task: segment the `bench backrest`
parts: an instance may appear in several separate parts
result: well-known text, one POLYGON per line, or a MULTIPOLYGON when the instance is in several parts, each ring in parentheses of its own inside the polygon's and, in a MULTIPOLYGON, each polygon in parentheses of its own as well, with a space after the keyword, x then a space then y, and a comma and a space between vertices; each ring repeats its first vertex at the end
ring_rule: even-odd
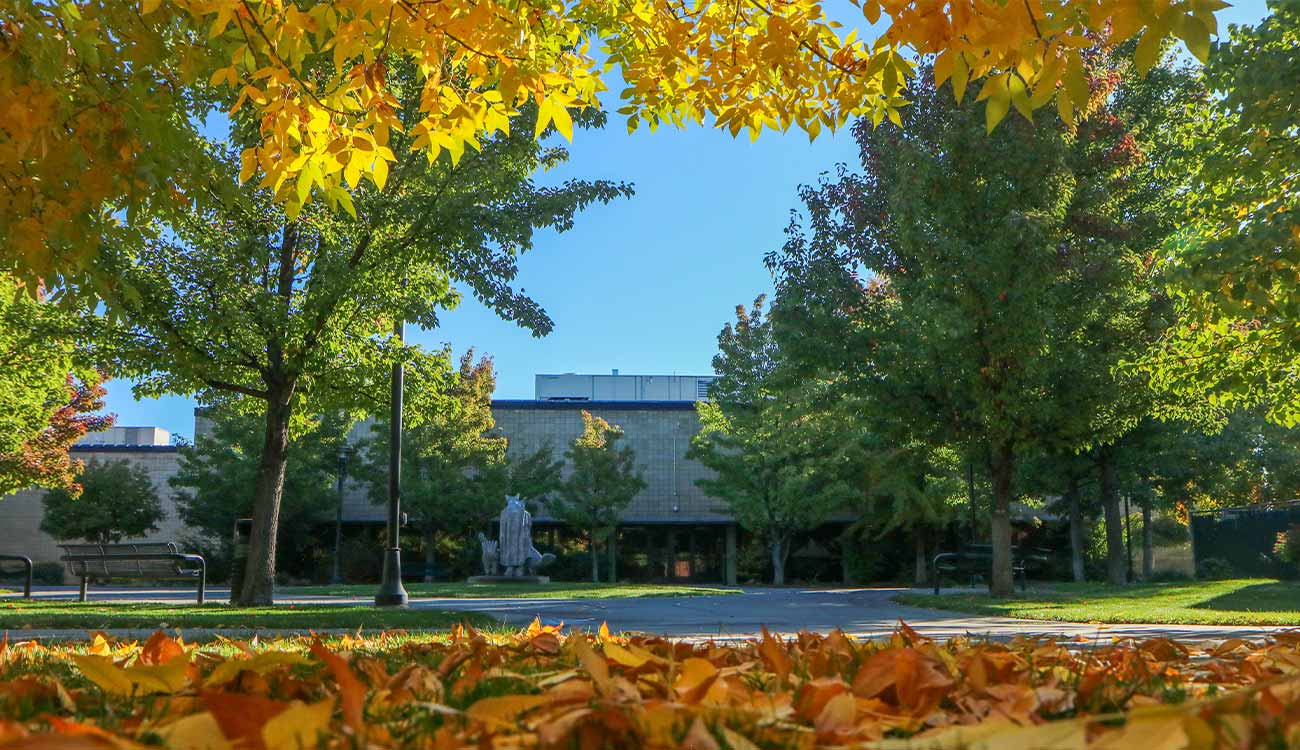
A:
POLYGON ((101 556, 99 560, 77 561, 67 561, 69 572, 78 577, 89 576, 155 578, 182 577, 192 575, 195 571, 182 561, 166 559, 152 560, 110 559, 102 556, 109 555, 179 554, 179 546, 173 542, 142 542, 115 544, 68 544, 60 545, 67 555, 101 556))

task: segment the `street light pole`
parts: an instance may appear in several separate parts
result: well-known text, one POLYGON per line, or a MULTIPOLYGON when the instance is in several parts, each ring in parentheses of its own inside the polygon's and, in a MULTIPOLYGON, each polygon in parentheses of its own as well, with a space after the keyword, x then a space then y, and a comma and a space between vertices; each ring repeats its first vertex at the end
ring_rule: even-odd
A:
POLYGON ((334 544, 333 567, 331 579, 331 583, 336 585, 342 583, 341 570, 341 543, 344 497, 344 485, 347 459, 345 449, 341 449, 338 458, 337 489, 337 503, 334 534, 334 544))
MULTIPOLYGON (((400 470, 402 435, 404 368, 400 360, 393 365, 391 385, 389 500, 387 525, 388 545, 384 561, 381 585, 375 596, 375 605, 379 607, 405 607, 409 598, 402 584, 399 531, 400 527, 400 470)), ((399 318, 394 323, 394 338, 400 345, 404 336, 404 321, 399 318)))

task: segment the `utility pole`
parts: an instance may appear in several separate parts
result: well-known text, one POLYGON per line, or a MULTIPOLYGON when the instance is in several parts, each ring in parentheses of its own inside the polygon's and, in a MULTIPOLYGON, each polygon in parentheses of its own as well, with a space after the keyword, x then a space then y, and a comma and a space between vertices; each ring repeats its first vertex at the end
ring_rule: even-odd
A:
MULTIPOLYGON (((401 360, 393 365, 391 384, 390 443, 390 457, 388 499, 387 538, 388 546, 384 560, 382 581, 375 597, 375 605, 379 607, 405 607, 409 597, 402 584, 400 552, 400 471, 402 440, 404 371, 401 360)), ((404 339, 404 320, 398 318, 394 324, 394 338, 399 345, 404 339)))

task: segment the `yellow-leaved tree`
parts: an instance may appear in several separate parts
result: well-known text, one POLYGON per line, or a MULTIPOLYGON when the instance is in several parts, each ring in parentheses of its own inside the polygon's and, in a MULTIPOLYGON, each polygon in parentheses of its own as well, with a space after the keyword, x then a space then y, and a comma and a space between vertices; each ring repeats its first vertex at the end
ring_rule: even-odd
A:
POLYGON ((992 129, 1013 108, 1025 115, 1053 100, 1068 122, 1088 97, 1080 52, 1100 40, 1139 37, 1138 65, 1154 62, 1162 40, 1174 34, 1203 59, 1223 0, 850 0, 873 29, 871 42, 831 21, 817 0, 0 0, 0 247, 0 268, 27 280, 114 282, 94 274, 94 249, 112 233, 157 231, 130 220, 202 199, 213 189, 201 147, 203 121, 221 109, 252 110, 261 137, 243 153, 243 178, 271 187, 292 217, 308 201, 323 200, 339 210, 352 211, 350 191, 366 180, 382 188, 395 161, 388 137, 402 122, 386 71, 398 57, 418 67, 423 87, 413 145, 433 160, 445 152, 453 159, 499 130, 530 100, 538 106, 537 133, 552 125, 567 138, 574 108, 595 106, 611 69, 628 85, 620 94, 628 127, 709 123, 735 134, 799 128, 812 137, 857 116, 898 121, 915 55, 935 55, 936 78, 953 81, 958 97, 975 81, 992 129))

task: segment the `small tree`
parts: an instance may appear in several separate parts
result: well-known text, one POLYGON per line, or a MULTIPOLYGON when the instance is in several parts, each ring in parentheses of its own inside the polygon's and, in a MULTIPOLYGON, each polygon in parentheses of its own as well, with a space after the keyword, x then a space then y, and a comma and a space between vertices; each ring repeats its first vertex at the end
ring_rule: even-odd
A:
POLYGON ((82 487, 80 495, 68 489, 56 489, 48 492, 43 500, 44 512, 41 529, 58 539, 82 539, 94 543, 115 543, 126 537, 132 537, 156 530, 164 515, 161 503, 147 471, 124 460, 107 462, 92 461, 82 472, 79 481, 82 487))
MULTIPOLYGON (((404 432, 402 504, 423 529, 425 552, 425 581, 432 581, 437 543, 467 537, 499 511, 504 492, 496 468, 503 464, 507 445, 505 438, 495 434, 490 398, 496 384, 491 358, 484 356, 476 362, 472 348, 461 357, 458 370, 436 394, 425 394, 406 415, 409 426, 404 432)), ((374 425, 374 437, 367 441, 362 475, 369 483, 372 502, 379 504, 387 502, 389 466, 388 424, 385 420, 374 425)))
POLYGON ((785 583, 785 565, 794 535, 820 526, 831 512, 846 505, 854 494, 845 478, 848 466, 854 462, 850 434, 856 430, 850 412, 828 407, 826 384, 816 380, 787 377, 785 360, 763 308, 764 298, 760 296, 750 311, 739 305, 735 324, 726 324, 719 336, 719 353, 712 362, 718 375, 710 390, 711 401, 696 404, 702 429, 692 440, 688 455, 716 473, 715 477, 696 481, 707 494, 723 500, 738 523, 765 541, 771 556, 774 585, 785 583))
MULTIPOLYGON (((207 540, 216 540, 223 553, 229 554, 234 522, 252 515, 256 500, 256 482, 264 448, 264 427, 261 419, 232 403, 222 402, 206 409, 204 415, 211 425, 211 433, 196 436, 195 444, 181 448, 179 470, 168 482, 176 491, 176 502, 180 519, 207 540)), ((325 416, 306 424, 287 461, 276 546, 284 552, 286 573, 305 577, 313 572, 314 564, 325 552, 320 535, 321 525, 333 518, 338 501, 336 485, 339 459, 347 450, 345 443, 349 420, 338 414, 325 416)))
POLYGON ((68 455, 68 447, 88 432, 103 430, 112 425, 112 417, 92 414, 103 407, 102 376, 79 361, 81 353, 67 335, 71 314, 66 308, 32 297, 7 274, 0 273, 0 454, 0 497, 28 487, 65 488, 79 493, 75 478, 82 465, 68 455))
POLYGON ((618 445, 624 434, 621 428, 582 410, 583 433, 572 442, 566 456, 573 466, 570 475, 561 485, 557 496, 549 504, 550 511, 557 518, 586 531, 592 567, 592 582, 599 582, 596 542, 599 535, 608 533, 617 523, 621 512, 647 485, 635 465, 635 455, 630 447, 618 445))
POLYGON ((560 489, 563 483, 561 478, 564 462, 555 458, 553 447, 548 443, 529 453, 509 457, 503 466, 505 494, 519 496, 526 504, 545 505, 560 489))

